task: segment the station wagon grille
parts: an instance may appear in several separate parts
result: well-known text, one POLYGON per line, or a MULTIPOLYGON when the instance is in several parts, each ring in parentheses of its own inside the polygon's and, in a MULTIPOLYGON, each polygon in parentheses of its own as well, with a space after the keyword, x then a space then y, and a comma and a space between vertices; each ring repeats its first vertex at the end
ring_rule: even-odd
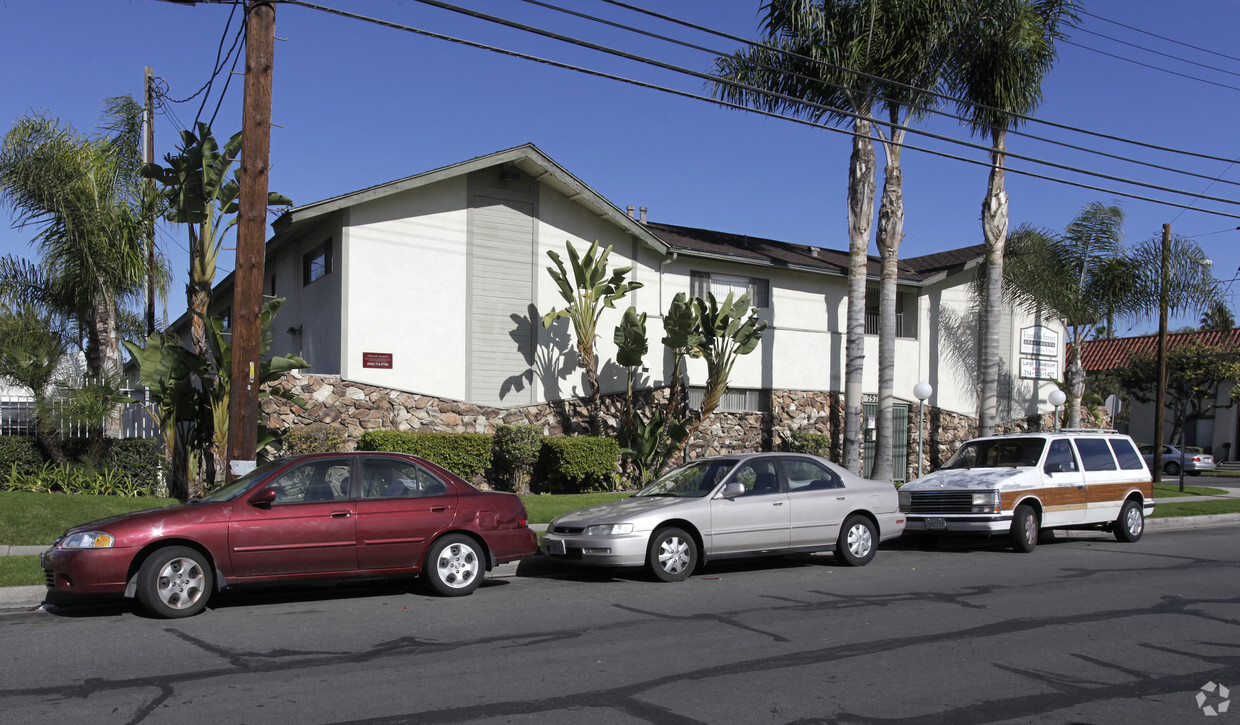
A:
POLYGON ((973 513, 972 503, 973 491, 925 491, 923 492, 911 492, 910 502, 907 508, 902 508, 902 512, 908 514, 968 514, 973 513))

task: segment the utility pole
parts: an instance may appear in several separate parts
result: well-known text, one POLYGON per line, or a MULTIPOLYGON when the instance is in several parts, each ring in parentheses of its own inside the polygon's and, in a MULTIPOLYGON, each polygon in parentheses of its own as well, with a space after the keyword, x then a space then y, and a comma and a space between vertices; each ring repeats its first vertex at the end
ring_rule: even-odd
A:
POLYGON ((1160 261, 1159 304, 1159 320, 1157 354, 1158 376, 1156 390, 1154 430, 1154 446, 1152 478, 1154 482, 1160 482, 1163 468, 1164 422, 1164 411, 1166 391, 1166 359, 1168 312, 1170 302, 1169 289, 1171 238, 1171 223, 1165 223, 1163 227, 1160 261))
POLYGON ((232 322, 232 349, 228 447, 228 481, 255 468, 258 416, 258 371, 260 363, 262 293, 265 259, 266 215, 267 207, 275 11, 273 3, 266 0, 250 0, 247 7, 246 52, 238 222, 232 322))
MULTIPOLYGON (((147 239, 148 265, 146 323, 147 336, 155 332, 155 281, 154 277, 156 261, 155 238, 155 221, 152 217, 147 239)), ((145 161, 148 165, 154 163, 154 136, 153 125, 154 121, 153 98, 154 94, 153 73, 151 66, 146 66, 144 74, 145 102, 145 161)), ((154 181, 147 178, 148 189, 153 189, 154 181)))

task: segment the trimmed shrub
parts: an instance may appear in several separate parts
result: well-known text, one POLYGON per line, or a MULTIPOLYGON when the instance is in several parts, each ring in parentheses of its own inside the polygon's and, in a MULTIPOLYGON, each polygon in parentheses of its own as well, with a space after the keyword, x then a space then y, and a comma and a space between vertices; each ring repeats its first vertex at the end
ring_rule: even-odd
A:
POLYGON ((367 431, 358 441, 357 450, 398 452, 420 456, 470 481, 485 471, 491 464, 491 436, 477 433, 434 433, 391 431, 367 431))
POLYGON ((537 425, 498 425, 493 437, 492 458, 489 480, 496 489, 516 492, 522 489, 528 474, 537 461, 542 442, 542 427, 537 425))
MULTIPOLYGON (((113 441, 103 463, 103 468, 116 471, 128 484, 122 487, 127 491, 137 491, 142 494, 153 495, 160 482, 162 459, 162 445, 158 439, 124 439, 113 441)), ((125 495, 136 495, 130 492, 125 495)))
POLYGON ((565 494, 587 493, 614 490, 616 482, 616 469, 619 457, 619 446, 614 438, 580 436, 576 437, 544 437, 539 454, 531 487, 535 493, 565 494))
POLYGON ((811 454, 830 459, 831 439, 830 435, 797 431, 792 431, 782 439, 779 448, 781 452, 804 453, 811 454))
POLYGON ((44 457, 36 440, 32 436, 16 435, 2 435, 0 439, 0 471, 7 473, 16 466, 19 471, 29 472, 42 468, 44 457))
POLYGON ((347 432, 344 428, 323 424, 293 427, 283 433, 283 455, 291 456, 311 453, 332 452, 342 451, 347 437, 347 432))

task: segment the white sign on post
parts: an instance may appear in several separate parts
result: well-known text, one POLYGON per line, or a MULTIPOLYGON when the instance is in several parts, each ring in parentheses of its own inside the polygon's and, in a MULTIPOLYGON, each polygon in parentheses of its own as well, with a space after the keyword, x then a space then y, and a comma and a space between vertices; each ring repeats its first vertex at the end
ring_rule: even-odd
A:
POLYGON ((1059 333, 1055 330, 1042 325, 1021 328, 1020 341, 1020 355, 1032 355, 1040 357, 1058 357, 1059 345, 1059 333))

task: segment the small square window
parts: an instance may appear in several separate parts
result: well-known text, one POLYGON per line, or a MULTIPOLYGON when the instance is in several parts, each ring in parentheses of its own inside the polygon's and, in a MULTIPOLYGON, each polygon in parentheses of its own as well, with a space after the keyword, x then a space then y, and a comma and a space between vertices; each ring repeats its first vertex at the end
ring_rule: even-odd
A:
POLYGON ((331 241, 329 238, 303 255, 303 285, 308 285, 333 271, 333 258, 331 241))

